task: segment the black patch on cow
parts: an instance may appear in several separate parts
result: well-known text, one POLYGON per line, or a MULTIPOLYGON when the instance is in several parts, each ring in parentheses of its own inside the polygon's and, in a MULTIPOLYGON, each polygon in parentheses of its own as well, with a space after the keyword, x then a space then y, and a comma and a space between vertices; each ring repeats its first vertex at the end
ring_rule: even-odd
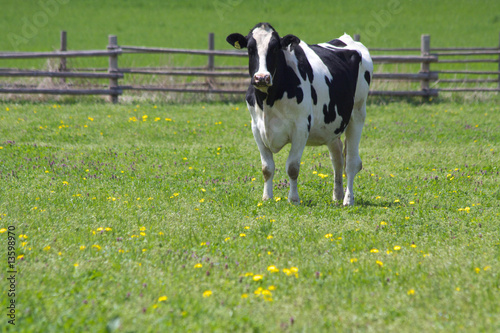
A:
POLYGON ((342 49, 335 50, 329 49, 316 45, 309 46, 321 59, 328 68, 332 77, 332 80, 325 76, 325 82, 329 89, 329 103, 324 105, 323 110, 325 124, 335 121, 337 114, 342 118, 340 127, 335 130, 336 134, 342 133, 348 125, 351 115, 354 103, 354 98, 361 57, 358 51, 342 49))
POLYGON ((300 46, 296 46, 294 50, 294 53, 296 58, 298 62, 298 69, 300 74, 303 79, 304 80, 310 79, 309 80, 309 82, 312 83, 314 78, 313 70, 307 58, 305 53, 301 47, 300 46))
POLYGON ((313 85, 311 83, 311 97, 314 105, 317 105, 317 94, 315 89, 313 85))
POLYGON ((312 120, 311 115, 309 115, 307 119, 308 119, 308 123, 307 128, 308 128, 308 132, 310 132, 311 124, 311 118, 312 120))
POLYGON ((342 41, 338 39, 335 39, 330 41, 327 43, 337 47, 344 47, 348 45, 342 41))
POLYGON ((365 71, 364 76, 365 79, 368 84, 369 86, 371 81, 370 73, 367 71, 365 71))

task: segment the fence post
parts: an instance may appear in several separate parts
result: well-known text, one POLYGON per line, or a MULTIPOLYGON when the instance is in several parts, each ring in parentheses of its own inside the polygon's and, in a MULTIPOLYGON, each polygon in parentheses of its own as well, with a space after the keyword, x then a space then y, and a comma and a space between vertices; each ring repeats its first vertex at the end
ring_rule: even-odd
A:
MULTIPOLYGON (((208 47, 209 51, 213 51, 215 50, 215 46, 214 33, 209 33, 208 38, 208 47)), ((212 71, 213 69, 214 71, 215 63, 214 55, 210 54, 208 57, 208 70, 212 71)))
MULTIPOLYGON (((109 62, 108 73, 118 73, 118 56, 115 54, 109 56, 109 62)), ((108 35, 108 43, 107 50, 110 51, 118 49, 117 36, 115 35, 108 35)), ((109 85, 109 90, 116 90, 118 87, 118 78, 110 78, 109 85)), ((113 103, 118 103, 118 94, 113 94, 113 92, 110 96, 110 101, 113 103)))
MULTIPOLYGON (((61 31, 60 36, 60 51, 62 52, 67 51, 67 32, 65 31, 61 31)), ((59 72, 65 72, 67 68, 66 65, 67 63, 66 58, 62 57, 60 59, 59 72)), ((65 83, 66 81, 66 79, 65 78, 61 78, 60 81, 60 83, 65 83)))
POLYGON ((353 36, 354 41, 360 42, 360 34, 354 34, 354 38, 353 36))
MULTIPOLYGON (((214 51, 215 49, 215 42, 214 33, 209 33, 208 38, 208 47, 209 51, 214 51)), ((215 58, 213 54, 209 54, 208 57, 208 70, 210 71, 214 71, 215 67, 215 58)), ((208 86, 208 89, 211 90, 215 89, 215 78, 213 77, 207 77, 206 82, 208 86)))
MULTIPOLYGON (((424 56, 429 56, 430 54, 430 35, 421 35, 421 55, 424 56)), ((428 78, 424 78, 421 82, 421 89, 425 94, 426 97, 429 97, 429 89, 430 87, 428 78)), ((423 73, 429 74, 430 70, 430 63, 426 61, 422 61, 421 66, 420 72, 423 73)))

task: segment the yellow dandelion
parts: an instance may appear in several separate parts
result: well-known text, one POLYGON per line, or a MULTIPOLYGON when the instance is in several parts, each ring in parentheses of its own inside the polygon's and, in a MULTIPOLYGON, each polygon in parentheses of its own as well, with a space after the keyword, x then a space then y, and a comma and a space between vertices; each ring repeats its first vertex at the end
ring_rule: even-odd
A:
POLYGON ((409 295, 414 295, 415 294, 415 290, 414 289, 410 289, 407 293, 409 295))
POLYGON ((276 286, 272 285, 268 287, 268 290, 272 291, 276 290, 276 286))
POLYGON ((244 293, 246 294, 242 294, 241 297, 242 298, 248 298, 248 294, 244 293))
POLYGON ((98 251, 102 249, 101 248, 99 245, 95 244, 91 246, 93 247, 91 248, 96 248, 98 251))
POLYGON ((491 268, 491 266, 486 266, 482 269, 485 271, 492 269, 491 268))
POLYGON ((0 231, 0 233, 3 233, 7 231, 7 229, 5 228, 1 228, 0 231))
POLYGON ((52 248, 49 246, 47 246, 43 248, 44 251, 48 251, 52 248))
POLYGON ((377 253, 380 251, 378 249, 374 248, 369 251, 372 253, 377 253))
POLYGON ((161 296, 160 298, 159 296, 158 302, 162 302, 167 300, 169 298, 166 296, 161 296))
POLYGON ((143 226, 138 229, 141 231, 145 231, 146 229, 147 228, 143 226))
POLYGON ((203 291, 203 297, 206 298, 211 296, 212 295, 212 291, 208 290, 207 289, 204 293, 203 291))
POLYGON ((382 262, 378 260, 377 259, 376 263, 379 267, 383 267, 384 263, 383 265, 383 262, 382 262))
POLYGON ((281 200, 281 197, 276 197, 275 200, 277 202, 281 200))
POLYGON ((194 268, 201 268, 202 266, 202 264, 200 263, 198 263, 194 265, 194 268))
POLYGON ((332 238, 334 236, 330 233, 329 233, 324 236, 324 237, 328 239, 328 238, 332 238))
POLYGON ((272 273, 278 273, 280 271, 276 266, 272 265, 268 267, 267 266, 267 270, 272 273))
POLYGON ((246 237, 246 234, 242 233, 241 232, 239 236, 242 237, 246 237))
POLYGON ((263 279, 263 276, 259 274, 255 274, 257 275, 254 275, 252 279, 255 281, 259 281, 263 279))
POLYGON ((413 248, 416 248, 418 246, 414 244, 409 245, 413 248))
POLYGON ((105 231, 112 231, 112 228, 107 227, 106 226, 105 231))
POLYGON ((351 258, 350 261, 352 263, 354 263, 358 261, 358 259, 356 258, 351 258))
POLYGON ((271 235, 267 236, 267 239, 269 240, 275 238, 271 235))
POLYGON ((385 226, 388 224, 384 221, 382 221, 381 220, 380 225, 385 226))
POLYGON ((145 235, 146 237, 146 233, 144 232, 140 232, 140 235, 144 237, 145 235))
POLYGON ((80 264, 76 263, 75 262, 74 267, 78 267, 79 265, 80 264))
POLYGON ((481 270, 479 267, 477 267, 473 270, 478 274, 479 274, 481 270))
POLYGON ((397 251, 401 250, 401 247, 397 245, 395 247, 394 245, 394 250, 397 251))

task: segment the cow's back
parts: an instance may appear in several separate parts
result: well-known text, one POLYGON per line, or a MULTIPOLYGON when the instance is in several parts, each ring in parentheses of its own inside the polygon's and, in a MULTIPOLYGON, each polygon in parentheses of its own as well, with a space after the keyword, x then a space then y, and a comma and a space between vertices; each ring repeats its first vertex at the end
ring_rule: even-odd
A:
POLYGON ((311 125, 310 139, 308 144, 313 145, 324 144, 334 139, 342 134, 349 123, 353 109, 356 104, 364 103, 368 94, 369 84, 372 76, 373 66, 368 51, 361 43, 353 41, 350 36, 346 35, 326 43, 311 45, 301 42, 294 50, 298 71, 303 80, 303 87, 310 84, 310 92, 313 116, 313 121, 311 125))

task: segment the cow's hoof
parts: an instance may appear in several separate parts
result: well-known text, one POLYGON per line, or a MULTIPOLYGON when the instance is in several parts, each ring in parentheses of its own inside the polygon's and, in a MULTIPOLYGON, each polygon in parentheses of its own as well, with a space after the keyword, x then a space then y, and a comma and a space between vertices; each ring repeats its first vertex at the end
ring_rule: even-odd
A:
POLYGON ((354 198, 352 197, 346 197, 343 202, 343 205, 346 206, 353 206, 354 204, 354 198))

